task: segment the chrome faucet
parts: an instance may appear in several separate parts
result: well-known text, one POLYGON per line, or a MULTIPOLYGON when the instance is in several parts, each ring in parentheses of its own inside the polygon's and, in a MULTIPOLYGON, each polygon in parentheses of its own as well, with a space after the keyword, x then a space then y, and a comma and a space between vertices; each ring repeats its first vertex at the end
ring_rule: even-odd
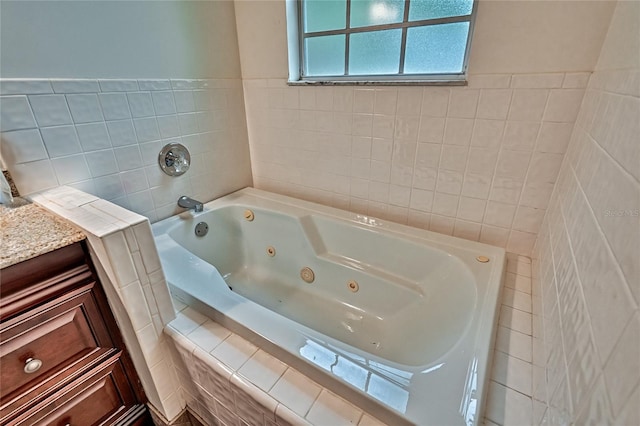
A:
POLYGON ((178 200, 177 204, 181 207, 189 209, 194 209, 195 212, 202 212, 203 210, 203 203, 193 199, 186 196, 181 196, 178 200))

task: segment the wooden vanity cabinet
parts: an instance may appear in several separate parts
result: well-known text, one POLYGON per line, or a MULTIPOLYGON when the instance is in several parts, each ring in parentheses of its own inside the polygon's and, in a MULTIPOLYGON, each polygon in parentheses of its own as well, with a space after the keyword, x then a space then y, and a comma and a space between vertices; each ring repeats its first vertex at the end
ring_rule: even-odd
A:
POLYGON ((44 425, 153 424, 144 403, 146 398, 124 344, 89 256, 86 243, 82 241, 22 262, 0 270, 0 425, 44 425))

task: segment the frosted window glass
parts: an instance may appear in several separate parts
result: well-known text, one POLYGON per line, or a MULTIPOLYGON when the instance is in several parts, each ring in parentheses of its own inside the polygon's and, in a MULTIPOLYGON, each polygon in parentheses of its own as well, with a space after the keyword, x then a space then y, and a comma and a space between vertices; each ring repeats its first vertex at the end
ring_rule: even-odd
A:
POLYGON ((342 29, 346 28, 346 0, 305 0, 304 3, 305 12, 304 27, 305 32, 312 32, 330 30, 342 29))
POLYGON ((409 21, 432 19, 456 16, 463 16, 471 14, 473 5, 473 0, 411 0, 409 11, 409 21))
POLYGON ((399 64, 402 32, 401 28, 400 29, 388 30, 369 32, 355 33, 350 36, 349 67, 349 74, 356 75, 362 75, 397 74, 399 71, 399 64))
POLYGON ((404 0, 352 0, 351 3, 350 27, 358 27, 394 23, 398 23, 403 21, 404 7, 404 0))
POLYGON ((406 45, 404 74, 415 74, 458 73, 462 72, 463 65, 469 27, 469 22, 454 23, 412 28, 408 28, 406 45))
POLYGON ((334 35, 330 36, 311 37, 305 39, 305 59, 307 75, 312 76, 317 76, 344 75, 345 67, 345 35, 334 35))

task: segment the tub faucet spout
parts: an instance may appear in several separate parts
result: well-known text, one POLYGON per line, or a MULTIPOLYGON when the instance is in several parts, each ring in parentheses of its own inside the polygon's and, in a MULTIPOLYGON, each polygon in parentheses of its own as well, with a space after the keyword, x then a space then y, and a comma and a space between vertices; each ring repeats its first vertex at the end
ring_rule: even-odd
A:
POLYGON ((202 212, 203 210, 203 203, 193 199, 186 196, 181 196, 178 200, 177 204, 181 207, 189 209, 194 209, 195 212, 202 212))

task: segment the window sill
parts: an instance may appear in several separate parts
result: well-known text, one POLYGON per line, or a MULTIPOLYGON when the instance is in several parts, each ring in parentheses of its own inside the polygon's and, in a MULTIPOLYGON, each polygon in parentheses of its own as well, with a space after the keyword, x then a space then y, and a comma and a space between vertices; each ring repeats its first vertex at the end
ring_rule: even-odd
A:
POLYGON ((467 86, 467 80, 460 79, 462 80, 368 80, 364 81, 344 80, 296 80, 294 81, 288 80, 286 85, 295 86, 467 86))

